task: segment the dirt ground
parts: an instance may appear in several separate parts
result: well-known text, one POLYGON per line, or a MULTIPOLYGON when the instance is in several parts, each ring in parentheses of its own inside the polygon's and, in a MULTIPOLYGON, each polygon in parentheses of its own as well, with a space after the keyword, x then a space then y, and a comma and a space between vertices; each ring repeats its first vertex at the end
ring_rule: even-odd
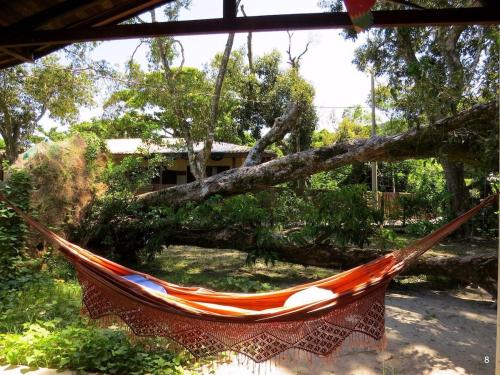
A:
MULTIPOLYGON (((387 345, 385 351, 378 353, 370 351, 356 352, 342 355, 333 363, 321 360, 284 363, 275 367, 261 368, 260 373, 272 375, 306 375, 310 374, 321 375, 333 374, 366 375, 378 374, 391 375, 456 375, 470 374, 479 375, 487 375, 494 374, 494 366, 496 318, 496 311, 487 295, 477 290, 470 289, 464 292, 456 293, 430 291, 414 292, 392 292, 387 295, 386 327, 387 345)), ((216 375, 241 375, 252 374, 252 369, 247 369, 234 362, 217 367, 216 375)))
MULTIPOLYGON (((342 355, 333 363, 324 360, 302 361, 288 361, 276 366, 251 367, 239 365, 236 361, 218 366, 211 374, 224 375, 266 374, 271 375, 323 375, 329 374, 352 375, 369 375, 373 374, 396 375, 461 375, 466 374, 489 375, 494 373, 496 314, 493 304, 486 294, 474 289, 469 289, 463 292, 457 293, 430 291, 393 291, 388 294, 386 302, 387 306, 386 319, 387 347, 384 352, 361 351, 342 355)), ((0 367, 0 373, 6 375, 17 375, 22 373, 20 367, 0 367)), ((40 369, 26 373, 34 375, 51 375, 60 374, 54 370, 40 369)), ((210 368, 195 371, 194 374, 210 373, 210 368)), ((63 372, 68 375, 72 372, 63 372)))

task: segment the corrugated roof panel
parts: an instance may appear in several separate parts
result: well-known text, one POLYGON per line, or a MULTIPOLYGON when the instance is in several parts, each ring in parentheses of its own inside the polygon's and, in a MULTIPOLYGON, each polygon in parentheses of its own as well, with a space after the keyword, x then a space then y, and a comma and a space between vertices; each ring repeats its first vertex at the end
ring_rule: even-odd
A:
MULTIPOLYGON (((162 140, 162 144, 149 144, 144 142, 138 138, 128 138, 126 139, 108 139, 106 142, 108 149, 111 154, 135 154, 143 152, 171 154, 182 153, 187 153, 183 138, 165 138, 162 140)), ((212 148, 212 153, 246 153, 250 151, 250 147, 223 142, 214 142, 212 148)), ((202 142, 195 145, 195 152, 200 151, 203 146, 202 142)))

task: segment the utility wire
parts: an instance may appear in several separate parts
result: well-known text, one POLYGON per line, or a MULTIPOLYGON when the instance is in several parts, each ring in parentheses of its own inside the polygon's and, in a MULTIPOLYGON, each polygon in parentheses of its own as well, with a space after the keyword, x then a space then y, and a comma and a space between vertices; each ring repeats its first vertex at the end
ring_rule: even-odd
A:
MULTIPOLYGON (((128 87, 139 87, 156 89, 160 90, 165 89, 163 85, 147 83, 142 81, 121 78, 109 73, 105 72, 104 68, 102 69, 97 69, 91 66, 79 68, 73 68, 40 63, 43 67, 67 71, 71 73, 80 73, 88 71, 92 71, 99 78, 112 81, 118 83, 123 84, 128 87)), ((312 104, 311 107, 318 109, 347 109, 356 108, 369 109, 369 106, 361 105, 340 106, 338 105, 316 105, 312 104)), ((241 101, 254 104, 270 104, 273 102, 269 100, 257 100, 246 98, 237 98, 241 101)), ((213 93, 198 91, 190 91, 182 94, 197 95, 209 97, 214 97, 213 93)), ((35 77, 35 74, 24 74, 19 77, 25 79, 35 77)))

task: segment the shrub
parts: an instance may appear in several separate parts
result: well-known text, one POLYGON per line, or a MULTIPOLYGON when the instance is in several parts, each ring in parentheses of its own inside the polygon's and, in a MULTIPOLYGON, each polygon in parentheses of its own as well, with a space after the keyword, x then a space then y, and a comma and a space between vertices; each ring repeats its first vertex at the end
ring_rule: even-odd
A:
POLYGON ((406 228, 406 232, 411 235, 419 237, 422 237, 428 234, 437 229, 440 225, 439 223, 434 223, 430 221, 426 220, 422 220, 412 223, 408 224, 406 228))
POLYGON ((15 365, 27 365, 31 367, 48 367, 62 370, 67 369, 82 371, 101 372, 112 374, 182 374, 183 357, 173 355, 171 352, 159 347, 154 350, 147 349, 139 344, 135 345, 131 344, 124 332, 107 329, 90 328, 82 324, 74 324, 68 325, 63 328, 54 328, 60 324, 59 320, 24 325, 23 333, 0 335, 0 361, 15 365))
POLYGON ((351 244, 362 247, 369 242, 369 238, 374 232, 374 223, 377 218, 377 213, 369 207, 365 195, 366 188, 362 185, 353 185, 344 187, 328 192, 324 192, 317 195, 314 201, 315 208, 308 211, 306 218, 306 225, 305 230, 308 230, 318 238, 331 241, 337 245, 343 247, 351 244))
POLYGON ((0 363, 56 368, 61 370, 68 369, 80 371, 105 372, 111 374, 183 374, 182 366, 187 364, 186 356, 181 353, 177 356, 168 350, 170 344, 164 340, 152 338, 136 344, 132 343, 123 331, 114 329, 104 329, 89 325, 87 319, 79 316, 81 294, 79 286, 75 279, 68 281, 53 279, 47 271, 29 274, 8 285, 4 284, 0 285, 0 363))
POLYGON ((31 198, 32 207, 37 211, 39 220, 48 227, 61 231, 66 230, 68 225, 73 225, 80 220, 87 205, 91 202, 95 195, 102 193, 102 187, 96 179, 104 165, 106 157, 100 151, 99 146, 91 142, 88 146, 86 142, 81 136, 74 136, 58 142, 42 142, 32 147, 25 157, 17 160, 15 167, 24 171, 30 175, 34 186, 31 198))
POLYGON ((95 202, 86 219, 76 233, 77 238, 90 238, 89 244, 92 248, 103 250, 105 255, 126 262, 137 262, 140 256, 148 259, 161 250, 163 246, 169 244, 169 233, 183 229, 196 230, 220 230, 230 227, 252 232, 256 236, 255 248, 249 250, 249 262, 262 258, 268 262, 273 262, 277 256, 267 250, 278 241, 289 240, 301 243, 325 242, 340 246, 356 245, 361 247, 367 244, 375 229, 374 223, 378 220, 378 214, 368 206, 364 186, 346 186, 346 187, 299 196, 289 189, 267 192, 251 193, 225 198, 218 196, 212 196, 201 204, 189 203, 177 208, 161 206, 145 206, 124 196, 116 195, 95 202), (277 234, 287 228, 300 228, 290 235, 284 237, 277 234))

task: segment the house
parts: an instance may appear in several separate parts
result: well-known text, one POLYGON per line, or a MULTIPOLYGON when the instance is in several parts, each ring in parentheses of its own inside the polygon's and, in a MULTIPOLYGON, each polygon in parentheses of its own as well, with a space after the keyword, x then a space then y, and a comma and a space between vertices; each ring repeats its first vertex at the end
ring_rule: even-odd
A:
MULTIPOLYGON (((182 138, 165 138, 159 143, 146 143, 142 140, 138 138, 127 138, 125 139, 110 139, 106 140, 106 144, 114 162, 118 163, 126 156, 143 154, 145 152, 152 154, 160 154, 165 156, 171 160, 169 164, 160 168, 158 175, 151 181, 151 185, 147 190, 156 190, 165 187, 187 183, 196 180, 190 170, 186 147, 182 138)), ((233 168, 237 168, 242 166, 251 148, 251 147, 222 142, 214 142, 212 148, 211 156, 207 163, 206 170, 207 177, 220 173, 233 168)), ((263 155, 263 162, 268 161, 277 156, 274 152, 266 151, 263 155)), ((202 143, 197 143, 194 148, 195 152, 200 151, 203 145, 202 143)))

